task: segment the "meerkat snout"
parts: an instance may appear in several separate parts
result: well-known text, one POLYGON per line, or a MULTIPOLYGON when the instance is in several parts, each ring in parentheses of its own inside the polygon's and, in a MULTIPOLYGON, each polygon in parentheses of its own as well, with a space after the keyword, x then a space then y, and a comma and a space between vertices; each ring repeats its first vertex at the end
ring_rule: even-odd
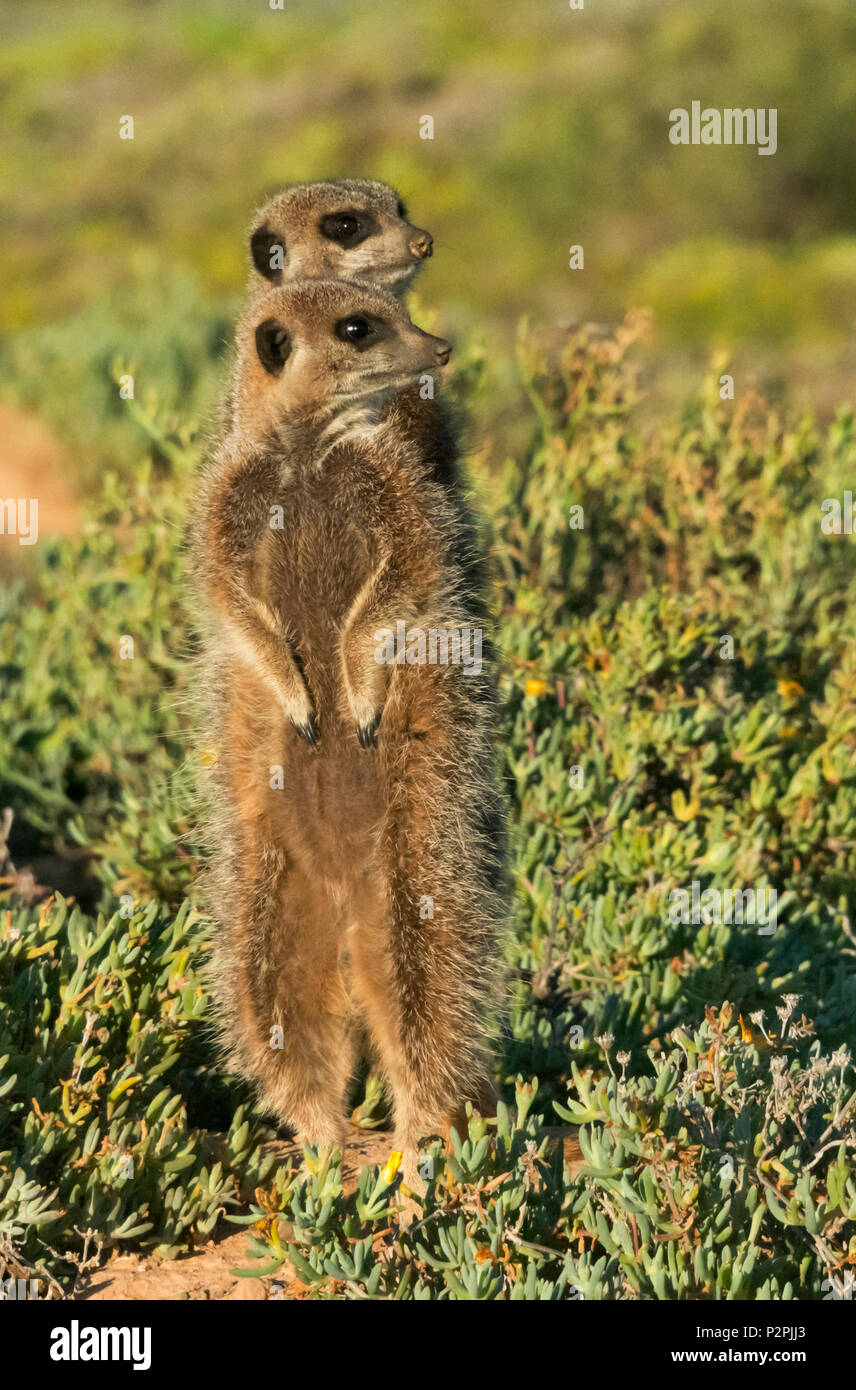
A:
POLYGON ((417 235, 412 238, 410 242, 410 249, 415 258, 419 260, 432 257, 433 251, 433 237, 426 231, 420 231, 417 235))

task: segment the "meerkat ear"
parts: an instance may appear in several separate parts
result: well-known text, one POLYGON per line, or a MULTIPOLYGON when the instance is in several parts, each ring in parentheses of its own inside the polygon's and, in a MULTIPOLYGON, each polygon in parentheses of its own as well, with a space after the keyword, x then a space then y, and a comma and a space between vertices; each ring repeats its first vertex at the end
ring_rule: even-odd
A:
POLYGON ((280 375, 291 350, 291 341, 287 328, 279 321, 272 318, 266 320, 257 326, 255 336, 257 351, 261 364, 268 373, 275 376, 280 375))
POLYGON ((250 244, 253 263, 258 273, 264 278, 275 283, 281 282, 285 258, 285 241, 281 234, 272 231, 268 224, 262 224, 252 233, 250 244))

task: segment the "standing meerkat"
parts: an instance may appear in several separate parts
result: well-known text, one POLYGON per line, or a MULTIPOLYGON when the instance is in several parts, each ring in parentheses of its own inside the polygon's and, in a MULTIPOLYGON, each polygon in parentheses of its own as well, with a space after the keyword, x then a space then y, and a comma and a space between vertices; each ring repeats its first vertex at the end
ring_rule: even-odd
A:
POLYGON ((232 1060, 258 1086, 267 1105, 308 1143, 341 1145, 345 1132, 344 1102, 360 1030, 367 1032, 391 1092, 406 1182, 415 1183, 418 1140, 460 1121, 464 1105, 490 1095, 490 1029, 498 971, 498 932, 504 916, 503 814, 494 774, 495 682, 479 563, 463 503, 399 419, 402 388, 448 361, 449 345, 416 329, 395 299, 381 288, 339 282, 307 281, 271 290, 254 302, 238 329, 231 424, 205 471, 194 528, 194 569, 203 629, 203 686, 207 694, 209 738, 219 753, 212 774, 209 894, 218 925, 213 976, 232 1060))

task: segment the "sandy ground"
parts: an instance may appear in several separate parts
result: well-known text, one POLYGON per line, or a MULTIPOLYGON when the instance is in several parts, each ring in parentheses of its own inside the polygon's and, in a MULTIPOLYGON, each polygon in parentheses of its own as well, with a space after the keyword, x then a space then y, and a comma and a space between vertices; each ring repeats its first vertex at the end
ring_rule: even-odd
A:
MULTIPOLYGON (((200 1249, 175 1260, 159 1260, 134 1254, 114 1254, 100 1269, 82 1279, 75 1295, 76 1300, 110 1301, 179 1300, 300 1300, 308 1292, 286 1264, 269 1279, 238 1277, 232 1271, 252 1266, 253 1261, 246 1256, 247 1228, 234 1229, 223 1223, 223 1230, 200 1249)), ((361 1166, 385 1163, 390 1154, 391 1135, 385 1131, 355 1132, 346 1149, 344 1175, 346 1192, 354 1191, 361 1166)), ((566 1162, 575 1173, 582 1161, 575 1130, 552 1128, 547 1131, 552 1142, 562 1142, 566 1162)), ((275 1145, 284 1162, 290 1155, 300 1159, 301 1151, 293 1144, 284 1143, 275 1145)))
MULTIPOLYGON (((236 1228, 223 1221, 216 1234, 204 1247, 174 1260, 160 1260, 133 1254, 114 1253, 102 1268, 81 1280, 75 1295, 76 1300, 116 1301, 163 1300, 265 1300, 272 1296, 298 1300, 305 1292, 304 1286, 295 1279, 287 1264, 272 1277, 264 1279, 240 1277, 231 1272, 235 1269, 251 1267, 254 1260, 247 1258, 248 1233, 246 1227, 236 1228)), ((348 1144, 344 1172, 346 1192, 354 1191, 361 1166, 385 1163, 390 1153, 390 1134, 377 1131, 357 1131, 348 1144)), ((283 1162, 292 1156, 298 1164, 303 1152, 296 1144, 283 1142, 273 1146, 283 1162)))
MULTIPOLYGON (((72 535, 77 531, 80 521, 78 501, 74 484, 74 468, 62 446, 38 416, 0 404, 0 498, 38 498, 38 529, 40 537, 52 534, 72 535)), ((0 534, 0 553, 6 549, 25 550, 31 547, 20 546, 18 536, 4 533, 0 534)))

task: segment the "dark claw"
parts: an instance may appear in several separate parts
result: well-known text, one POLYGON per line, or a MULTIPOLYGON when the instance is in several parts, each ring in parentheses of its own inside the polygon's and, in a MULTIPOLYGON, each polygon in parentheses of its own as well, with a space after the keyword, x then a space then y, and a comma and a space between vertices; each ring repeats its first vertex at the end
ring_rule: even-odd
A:
POLYGON ((311 714, 304 724, 299 724, 293 720, 291 722, 295 730, 302 739, 310 746, 316 747, 318 742, 316 728, 313 716, 311 714))
POLYGON ((380 723, 381 715, 381 711, 378 711, 369 725, 356 725, 357 736, 360 746, 364 749, 368 749, 375 745, 377 729, 380 723))

